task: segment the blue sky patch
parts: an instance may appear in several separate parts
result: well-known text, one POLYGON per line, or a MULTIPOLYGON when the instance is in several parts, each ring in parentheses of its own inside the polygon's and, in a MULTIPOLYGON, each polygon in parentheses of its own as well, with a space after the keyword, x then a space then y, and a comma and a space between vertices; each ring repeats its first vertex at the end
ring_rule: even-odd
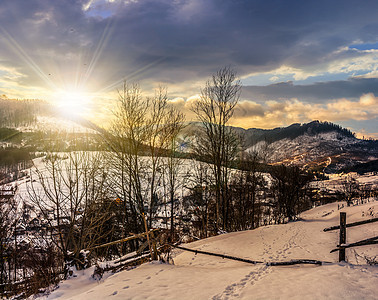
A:
POLYGON ((354 44, 349 46, 350 49, 365 50, 369 50, 378 49, 378 42, 376 43, 370 43, 354 44))

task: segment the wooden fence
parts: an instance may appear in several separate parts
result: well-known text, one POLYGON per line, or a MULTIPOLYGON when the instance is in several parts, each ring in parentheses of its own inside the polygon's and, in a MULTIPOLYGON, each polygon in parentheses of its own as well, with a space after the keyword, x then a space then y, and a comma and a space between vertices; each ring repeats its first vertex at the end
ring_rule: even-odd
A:
POLYGON ((308 264, 321 265, 327 262, 318 261, 320 260, 302 259, 293 259, 289 261, 281 262, 266 262, 247 259, 228 255, 205 251, 193 249, 171 244, 170 246, 179 249, 186 251, 192 252, 196 254, 202 254, 206 255, 219 257, 224 259, 228 259, 232 260, 239 261, 251 264, 264 264, 268 266, 284 266, 289 265, 304 264, 308 264))
MULTIPOLYGON (((160 229, 155 229, 147 230, 146 226, 146 232, 138 234, 134 234, 128 237, 119 240, 104 244, 85 249, 87 251, 91 251, 102 248, 112 246, 112 245, 124 243, 136 239, 147 238, 147 241, 140 246, 135 255, 115 260, 112 265, 104 267, 96 266, 95 273, 96 277, 101 278, 103 273, 106 271, 118 271, 128 267, 138 265, 147 261, 151 258, 153 259, 157 259, 159 253, 157 244, 160 237, 159 232, 163 231, 160 229), (143 251, 148 247, 150 251, 143 251)), ((26 298, 31 295, 40 292, 44 292, 45 288, 41 287, 40 283, 35 280, 35 278, 31 277, 15 282, 0 282, 0 299, 11 298, 17 299, 20 298, 26 298)), ((61 273, 56 274, 51 278, 51 282, 59 282, 64 277, 65 273, 61 271, 61 273)))
POLYGON ((353 247, 369 245, 378 244, 378 236, 362 240, 357 242, 351 243, 346 243, 346 228, 351 227, 358 226, 371 223, 378 221, 378 218, 374 218, 366 220, 351 223, 347 224, 346 221, 346 212, 340 212, 340 225, 330 227, 323 230, 325 232, 335 230, 339 230, 339 243, 336 248, 330 251, 331 253, 339 251, 339 262, 347 260, 346 259, 345 249, 353 247))

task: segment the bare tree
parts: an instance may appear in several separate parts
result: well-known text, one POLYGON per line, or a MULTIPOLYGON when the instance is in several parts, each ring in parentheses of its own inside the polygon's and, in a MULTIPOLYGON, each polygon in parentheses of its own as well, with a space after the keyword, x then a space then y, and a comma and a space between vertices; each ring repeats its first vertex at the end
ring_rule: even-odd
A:
POLYGON ((307 187, 313 176, 312 174, 300 169, 299 167, 292 167, 281 165, 272 168, 271 174, 274 180, 272 187, 277 203, 279 218, 286 218, 290 221, 294 220, 299 213, 311 207, 306 195, 307 187))
POLYGON ((130 85, 124 82, 122 90, 119 91, 118 104, 117 110, 114 113, 115 118, 109 135, 106 135, 105 138, 111 150, 108 161, 110 165, 110 180, 115 196, 123 204, 122 223, 123 238, 130 232, 138 233, 144 230, 143 220, 141 218, 145 208, 145 199, 142 180, 145 172, 142 160, 142 154, 148 152, 145 143, 149 138, 149 129, 146 125, 150 100, 143 97, 140 87, 136 84, 130 85))
POLYGON ((359 195, 360 191, 360 187, 358 181, 353 176, 349 175, 347 175, 342 182, 341 186, 342 190, 343 193, 346 199, 345 199, 347 203, 347 206, 350 206, 352 203, 353 199, 359 195))
POLYGON ((260 161, 264 159, 264 152, 252 151, 254 152, 242 152, 239 163, 239 169, 233 177, 230 188, 231 191, 232 205, 231 213, 232 217, 233 230, 243 230, 257 228, 260 224, 260 219, 262 212, 261 204, 258 198, 258 193, 262 191, 262 187, 266 184, 263 176, 259 169, 260 161))
MULTIPOLYGON (((4 284, 12 280, 11 275, 12 266, 12 262, 16 268, 16 261, 11 259, 15 257, 16 253, 16 249, 11 244, 11 238, 14 237, 15 238, 16 225, 18 220, 16 208, 16 203, 13 196, 9 197, 8 196, 0 195, 0 292, 4 292, 4 284)), ((0 185, 0 190, 4 190, 5 185, 0 185)))
POLYGON ((157 190, 163 169, 163 164, 162 156, 167 155, 170 151, 172 141, 177 135, 181 128, 184 119, 182 114, 169 106, 167 92, 165 88, 159 88, 152 98, 143 97, 142 92, 138 86, 124 83, 123 90, 119 93, 118 108, 115 114, 115 120, 111 132, 112 136, 108 138, 114 156, 113 160, 112 181, 117 187, 116 191, 120 200, 124 203, 125 215, 125 225, 127 222, 129 211, 134 224, 134 233, 144 230, 144 220, 140 217, 144 214, 148 216, 148 226, 151 228, 157 202, 157 190))
MULTIPOLYGON (((163 163, 161 159, 164 154, 168 152, 168 157, 172 157, 174 154, 174 144, 177 136, 183 127, 184 115, 169 105, 168 102, 167 89, 160 87, 155 93, 154 98, 150 99, 150 116, 146 124, 149 134, 149 138, 146 142, 148 145, 151 164, 150 165, 150 178, 149 185, 150 189, 149 194, 150 195, 149 212, 149 226, 152 227, 153 209, 156 204, 156 195, 157 183, 162 174, 157 170, 162 170, 163 163)), ((170 184, 172 185, 174 181, 170 180, 170 184)))
POLYGON ((230 127, 227 127, 228 122, 232 116, 235 107, 239 99, 241 87, 240 83, 236 78, 235 72, 229 68, 223 68, 216 73, 206 84, 205 88, 201 92, 201 97, 194 105, 192 109, 203 126, 204 137, 203 141, 206 145, 209 160, 213 165, 213 172, 215 181, 216 201, 216 213, 217 227, 222 227, 226 229, 228 221, 228 200, 227 191, 229 178, 228 169, 230 164, 237 152, 236 139, 230 127))
POLYGON ((166 123, 164 135, 168 137, 168 143, 170 144, 166 166, 168 182, 168 192, 170 201, 171 211, 171 221, 170 223, 171 235, 172 239, 174 235, 174 218, 175 214, 174 209, 174 201, 177 190, 179 186, 178 179, 179 174, 182 161, 179 157, 177 152, 178 148, 177 139, 180 132, 184 126, 184 115, 172 108, 168 112, 166 116, 166 123))
POLYGON ((79 268, 83 266, 81 255, 81 250, 91 247, 100 243, 109 232, 104 232, 103 226, 111 216, 107 208, 110 203, 108 188, 106 184, 107 174, 107 169, 102 163, 103 159, 100 153, 78 152, 70 152, 64 157, 54 154, 49 154, 45 159, 44 168, 36 168, 36 180, 32 179, 28 186, 28 196, 36 208, 36 212, 41 214, 43 218, 48 224, 50 234, 49 238, 61 252, 66 262, 72 261, 79 268))
POLYGON ((190 192, 184 198, 184 203, 189 211, 192 206, 192 213, 194 217, 193 227, 194 234, 196 234, 202 238, 207 238, 208 236, 216 234, 215 222, 215 218, 213 218, 215 203, 211 187, 212 187, 211 182, 212 173, 208 164, 201 162, 193 161, 193 166, 188 176, 188 181, 186 187, 190 192))

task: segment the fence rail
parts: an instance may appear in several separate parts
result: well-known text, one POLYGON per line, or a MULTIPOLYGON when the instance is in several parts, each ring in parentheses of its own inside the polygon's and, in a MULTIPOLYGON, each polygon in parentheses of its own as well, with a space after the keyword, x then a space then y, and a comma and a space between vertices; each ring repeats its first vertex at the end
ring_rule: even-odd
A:
MULTIPOLYGON (((346 223, 346 227, 352 227, 361 225, 370 223, 377 222, 378 220, 378 218, 374 218, 366 220, 351 223, 347 224, 346 223)), ((324 232, 340 229, 340 225, 336 225, 338 226, 334 226, 323 229, 324 232)))
POLYGON ((149 235, 156 231, 159 231, 159 229, 152 229, 150 231, 138 234, 133 235, 126 238, 115 241, 100 245, 84 249, 90 251, 101 248, 117 244, 140 238, 144 236, 149 235))
MULTIPOLYGON (((155 259, 158 254, 158 250, 156 246, 156 240, 154 233, 161 231, 161 229, 153 229, 139 234, 135 234, 119 240, 91 247, 83 250, 90 251, 126 242, 136 239, 139 239, 148 236, 151 243, 151 245, 147 243, 143 243, 141 247, 136 251, 136 255, 124 259, 120 259, 112 266, 107 266, 103 268, 97 266, 95 272, 98 272, 99 278, 101 278, 103 272, 111 270, 113 271, 118 271, 128 267, 141 264, 149 260, 150 258, 155 259), (152 246, 148 254, 143 251, 148 246, 152 246)), ((17 299, 20 298, 25 298, 39 291, 44 291, 43 287, 39 288, 39 282, 37 282, 35 278, 32 277, 26 278, 17 282, 0 283, 0 299, 11 298, 17 299)), ((51 282, 57 282, 66 274, 62 272, 56 274, 51 278, 51 282)))
POLYGON ((348 244, 341 244, 337 245, 338 248, 331 250, 330 254, 331 253, 336 252, 336 251, 340 251, 340 249, 344 249, 353 247, 369 245, 376 244, 378 244, 378 236, 376 237, 370 238, 356 242, 348 244))
POLYGON ((193 252, 196 254, 201 254, 213 256, 220 257, 224 259, 228 259, 253 264, 265 264, 268 266, 284 266, 288 265, 305 264, 310 264, 321 265, 324 263, 329 263, 327 262, 323 262, 318 260, 304 259, 293 259, 289 261, 283 262, 268 262, 258 261, 227 255, 200 250, 192 249, 176 245, 170 245, 170 246, 186 251, 193 252))

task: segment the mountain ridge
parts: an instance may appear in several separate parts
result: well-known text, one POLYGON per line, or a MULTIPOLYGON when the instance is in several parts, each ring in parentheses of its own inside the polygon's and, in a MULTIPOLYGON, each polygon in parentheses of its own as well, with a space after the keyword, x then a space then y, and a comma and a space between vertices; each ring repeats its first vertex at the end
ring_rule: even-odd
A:
MULTIPOLYGON (((363 139, 358 139, 353 132, 336 124, 329 122, 312 121, 308 123, 295 123, 285 127, 279 127, 272 129, 263 129, 253 128, 245 129, 238 127, 231 127, 235 133, 239 135, 243 143, 242 149, 249 152, 264 149, 269 152, 267 156, 267 162, 272 165, 283 164, 288 165, 292 165, 314 169, 328 173, 332 173, 346 171, 378 171, 376 163, 368 163, 378 159, 378 140, 371 139, 367 140, 363 139)), ((186 131, 189 136, 194 135, 201 123, 190 123, 186 131)))
MULTIPOLYGON (((378 140, 372 140, 358 139, 352 131, 330 122, 313 121, 308 123, 295 123, 288 126, 268 129, 251 128, 247 129, 229 126, 241 138, 243 151, 257 151, 264 148, 269 150, 267 162, 273 165, 278 164, 293 165, 311 168, 330 173, 346 171, 378 171, 376 163, 368 163, 378 159, 378 140)), ((66 115, 65 120, 78 124, 82 128, 89 128, 92 135, 103 134, 107 131, 96 124, 79 117, 69 118, 66 115)), ((195 141, 195 136, 202 125, 198 122, 188 122, 181 135, 182 138, 190 143, 195 141)), ((47 136, 52 146, 55 142, 50 137, 59 122, 52 121, 55 117, 42 117, 46 122, 45 127, 47 136), (50 121, 54 126, 49 126, 50 121)), ((4 135, 0 141, 15 141, 20 139, 20 135, 15 138, 7 138, 9 130, 2 128, 4 135)), ((43 145, 42 140, 30 137, 28 143, 43 145)), ((96 150, 100 149, 96 142, 90 149, 96 150)), ((65 150, 76 149, 69 143, 65 150)), ((68 133, 76 131, 70 126, 68 133)), ((65 146, 60 143, 52 148, 65 146)), ((69 138, 67 134, 63 134, 61 138, 69 138)), ((37 127, 29 125, 32 131, 37 127)), ((61 131, 65 126, 58 125, 61 131)), ((18 129, 28 131, 26 127, 18 129)), ((36 117, 34 123, 41 119, 36 117)), ((70 139, 77 140, 77 136, 70 139)), ((28 137, 24 135, 23 139, 28 137)))

